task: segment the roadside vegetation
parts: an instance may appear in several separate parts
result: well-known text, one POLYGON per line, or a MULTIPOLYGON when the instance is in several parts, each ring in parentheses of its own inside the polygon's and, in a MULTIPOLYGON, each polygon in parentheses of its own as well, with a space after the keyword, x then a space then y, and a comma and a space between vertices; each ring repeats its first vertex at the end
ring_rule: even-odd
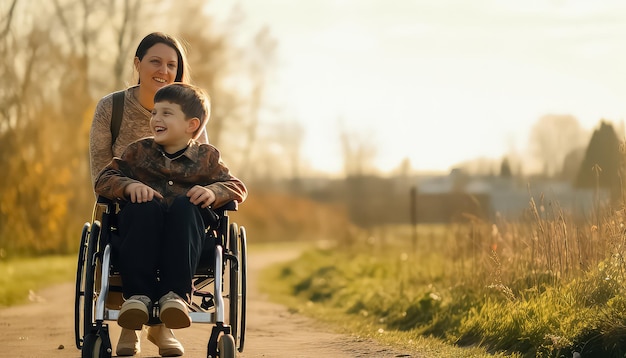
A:
POLYGON ((481 353, 527 357, 571 357, 577 352, 584 357, 623 357, 626 352, 626 305, 625 266, 623 254, 625 213, 621 211, 605 212, 597 208, 593 217, 579 220, 569 217, 554 203, 536 203, 532 201, 525 219, 513 222, 498 218, 492 223, 473 218, 462 224, 383 227, 355 236, 353 240, 310 250, 297 260, 273 268, 266 275, 265 289, 294 310, 322 318, 334 326, 360 336, 365 336, 411 348, 430 349, 438 342, 466 348, 450 356, 480 356, 481 353))
POLYGON ((77 255, 56 255, 33 258, 19 258, 7 260, 0 260, 0 307, 4 307, 37 300, 37 290, 52 285, 71 281, 75 281, 77 255))

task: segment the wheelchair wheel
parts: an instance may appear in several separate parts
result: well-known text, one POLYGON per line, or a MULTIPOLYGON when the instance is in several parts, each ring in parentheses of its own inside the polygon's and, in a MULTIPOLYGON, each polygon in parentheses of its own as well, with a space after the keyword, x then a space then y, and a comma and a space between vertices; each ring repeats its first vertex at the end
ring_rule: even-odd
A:
POLYGON ((239 306, 241 310, 240 313, 239 328, 239 338, 238 351, 243 352, 244 347, 246 323, 247 301, 247 241, 245 228, 242 225, 239 229, 239 241, 240 273, 240 302, 239 306))
POLYGON ((238 227, 236 223, 231 223, 229 230, 229 249, 231 254, 237 258, 236 262, 230 261, 229 282, 230 286, 229 295, 229 325, 230 323, 233 338, 237 345, 237 350, 243 353, 245 337, 246 309, 247 285, 247 266, 246 255, 247 249, 245 227, 238 227))
POLYGON ((235 341, 232 335, 228 334, 222 334, 218 340, 218 357, 223 358, 235 358, 236 355, 235 350, 235 341))
POLYGON ((236 258, 236 260, 230 258, 228 262, 229 270, 229 290, 228 294, 229 302, 229 322, 234 340, 237 341, 239 325, 238 324, 238 320, 240 316, 240 296, 239 298, 241 280, 240 279, 240 261, 238 233, 238 227, 236 223, 231 223, 229 226, 229 233, 228 242, 230 254, 236 258))
POLYGON ((75 317, 75 342, 78 349, 82 349, 83 339, 85 333, 83 329, 85 327, 81 324, 84 317, 82 316, 83 312, 85 294, 84 287, 85 261, 87 249, 87 239, 89 235, 90 223, 85 223, 83 227, 81 237, 78 255, 76 278, 75 299, 75 309, 74 313, 75 317))
POLYGON ((83 299, 83 332, 86 336, 92 329, 94 321, 94 310, 95 288, 95 281, 97 253, 101 226, 100 222, 96 221, 91 225, 91 229, 87 245, 84 288, 83 299))
POLYGON ((103 337, 97 334, 89 333, 85 338, 81 353, 81 358, 110 358, 112 355, 112 348, 108 339, 108 337, 103 337))

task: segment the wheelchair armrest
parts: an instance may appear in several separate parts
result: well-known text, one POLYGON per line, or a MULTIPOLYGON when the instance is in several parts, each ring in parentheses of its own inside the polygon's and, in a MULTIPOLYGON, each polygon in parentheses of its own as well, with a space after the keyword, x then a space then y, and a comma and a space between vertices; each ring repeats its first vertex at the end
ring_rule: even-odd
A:
POLYGON ((97 203, 100 204, 110 205, 115 204, 114 201, 105 197, 98 195, 97 198, 97 203))
POLYGON ((229 202, 218 208, 214 209, 214 210, 223 212, 226 211, 237 211, 238 209, 238 202, 233 200, 229 202))
POLYGON ((208 214, 209 212, 208 219, 210 221, 209 226, 219 223, 221 217, 223 217, 226 211, 237 211, 238 207, 238 202, 233 200, 217 208, 210 208, 212 207, 207 208, 208 214))
POLYGON ((213 208, 209 209, 211 210, 215 213, 220 216, 223 216, 225 211, 237 211, 238 207, 238 202, 233 200, 217 208, 213 208))
POLYGON ((98 194, 94 209, 94 218, 101 218, 101 214, 105 212, 108 213, 115 213, 116 211, 116 201, 107 198, 99 195, 98 194), (96 209, 99 207, 101 209, 96 209))

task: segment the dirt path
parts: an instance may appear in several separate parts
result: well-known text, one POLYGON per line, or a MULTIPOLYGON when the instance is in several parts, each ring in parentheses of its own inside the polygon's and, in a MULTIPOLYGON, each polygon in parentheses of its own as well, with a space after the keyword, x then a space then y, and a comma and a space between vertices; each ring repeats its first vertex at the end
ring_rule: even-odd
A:
MULTIPOLYGON (((267 357, 271 358, 322 357, 343 358, 366 357, 410 357, 410 355, 395 351, 372 342, 334 333, 329 329, 316 321, 300 315, 290 313, 285 307, 267 301, 267 298, 259 293, 255 284, 257 274, 261 268, 279 261, 294 258, 298 255, 298 250, 292 249, 278 252, 265 250, 249 255, 248 262, 249 287, 248 298, 248 320, 244 353, 238 354, 239 358, 267 357)), ((73 307, 74 293, 74 282, 47 288, 35 294, 34 303, 0 310, 0 357, 9 357, 13 358, 26 357, 44 358, 53 357, 80 357, 80 351, 76 349, 74 341, 74 311, 73 307)), ((211 329, 210 325, 194 324, 190 328, 174 331, 185 347, 185 357, 206 357, 207 344, 211 329)), ((137 357, 159 357, 157 348, 146 339, 142 336, 142 351, 137 357)), ((120 327, 114 322, 109 322, 112 342, 115 348, 120 327)))

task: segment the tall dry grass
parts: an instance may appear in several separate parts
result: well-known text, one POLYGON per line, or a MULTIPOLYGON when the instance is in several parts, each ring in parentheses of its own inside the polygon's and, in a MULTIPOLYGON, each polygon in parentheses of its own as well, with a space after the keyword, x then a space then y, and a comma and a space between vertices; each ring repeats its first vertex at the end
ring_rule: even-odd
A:
POLYGON ((455 255, 469 261, 469 271, 466 264, 462 264, 461 268, 470 284, 477 286, 485 283, 498 284, 506 283, 514 288, 534 287, 546 284, 561 285, 586 274, 608 259, 623 258, 624 237, 626 216, 623 210, 610 210, 606 206, 598 205, 595 211, 587 217, 577 217, 567 214, 557 203, 551 202, 545 203, 541 197, 538 202, 531 198, 529 208, 525 216, 518 220, 509 220, 498 215, 493 222, 473 221, 468 224, 458 224, 452 229, 455 233, 455 255))
POLYGON ((291 287, 291 293, 308 303, 297 308, 306 311, 312 306, 334 315, 345 314, 349 320, 364 320, 366 326, 399 333, 407 342, 418 337, 437 337, 449 343, 464 346, 481 346, 490 351, 515 353, 527 357, 558 357, 581 353, 583 357, 622 357, 626 352, 626 289, 624 258, 625 223, 626 217, 624 210, 612 210, 598 202, 594 212, 587 217, 575 217, 553 202, 531 197, 527 214, 515 221, 499 216, 490 221, 468 216, 467 221, 448 225, 432 225, 380 227, 361 232, 350 241, 338 243, 334 249, 313 251, 282 268, 279 277, 291 287))

